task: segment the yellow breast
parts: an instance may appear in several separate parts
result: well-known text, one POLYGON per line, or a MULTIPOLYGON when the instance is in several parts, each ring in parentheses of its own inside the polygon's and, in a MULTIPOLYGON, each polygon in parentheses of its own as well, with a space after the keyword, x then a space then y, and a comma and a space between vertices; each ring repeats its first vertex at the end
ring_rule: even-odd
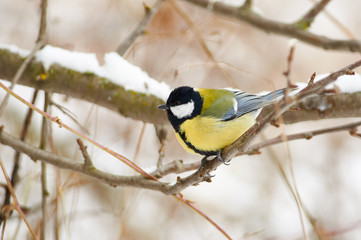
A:
POLYGON ((195 151, 190 148, 182 139, 179 134, 184 134, 186 141, 190 144, 200 152, 216 152, 231 144, 236 140, 255 123, 254 113, 249 113, 230 121, 221 121, 215 118, 207 117, 196 117, 192 119, 186 120, 180 127, 180 133, 176 134, 178 140, 183 147, 188 151, 194 153, 195 151))

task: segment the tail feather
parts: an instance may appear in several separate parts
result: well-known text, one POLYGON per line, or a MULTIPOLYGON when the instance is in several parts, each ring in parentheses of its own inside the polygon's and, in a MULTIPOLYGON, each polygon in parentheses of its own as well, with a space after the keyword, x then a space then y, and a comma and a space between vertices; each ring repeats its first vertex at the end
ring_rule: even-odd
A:
POLYGON ((263 96, 262 97, 262 98, 266 104, 266 105, 270 104, 276 100, 278 100, 277 98, 281 97, 282 95, 283 97, 284 91, 287 89, 285 88, 281 89, 280 89, 267 94, 263 96))

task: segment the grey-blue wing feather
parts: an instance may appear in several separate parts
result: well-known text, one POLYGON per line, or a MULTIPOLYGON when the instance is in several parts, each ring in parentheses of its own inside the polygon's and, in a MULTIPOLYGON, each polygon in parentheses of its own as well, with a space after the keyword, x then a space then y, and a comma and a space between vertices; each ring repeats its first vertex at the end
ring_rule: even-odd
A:
POLYGON ((284 89, 280 89, 275 91, 268 94, 262 96, 254 95, 243 92, 238 91, 234 91, 234 96, 237 103, 237 108, 230 109, 225 115, 222 119, 226 121, 228 121, 239 117, 250 112, 256 111, 257 110, 263 107, 271 104, 274 103, 277 98, 283 95, 284 89))

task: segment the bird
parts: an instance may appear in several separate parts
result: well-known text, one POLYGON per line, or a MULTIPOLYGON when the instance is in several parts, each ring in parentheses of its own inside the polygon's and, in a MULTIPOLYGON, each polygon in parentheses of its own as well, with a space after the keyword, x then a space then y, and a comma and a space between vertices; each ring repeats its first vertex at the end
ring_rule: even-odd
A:
POLYGON ((195 88, 188 86, 181 86, 172 90, 165 104, 157 106, 159 109, 166 110, 169 121, 173 127, 177 139, 181 145, 186 151, 207 156, 217 155, 220 161, 222 161, 220 154, 223 149, 235 141, 251 127, 256 123, 256 118, 262 108, 268 105, 274 104, 283 94, 286 89, 280 89, 264 95, 256 95, 248 93, 235 89, 225 89, 195 88))

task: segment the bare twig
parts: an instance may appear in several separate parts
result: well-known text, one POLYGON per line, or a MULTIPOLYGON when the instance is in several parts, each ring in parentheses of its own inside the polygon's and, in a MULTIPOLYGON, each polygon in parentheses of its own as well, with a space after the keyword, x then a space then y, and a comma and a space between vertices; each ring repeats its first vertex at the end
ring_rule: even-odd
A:
MULTIPOLYGON (((11 183, 13 187, 14 188, 15 188, 18 182, 18 173, 20 165, 20 161, 21 153, 22 152, 16 151, 14 157, 14 164, 13 169, 11 175, 11 183)), ((26 116, 24 120, 23 127, 21 131, 20 138, 21 141, 24 141, 26 136, 27 135, 31 120, 33 112, 33 111, 30 107, 27 112, 26 116)), ((10 204, 10 200, 11 194, 10 190, 6 187, 4 201, 2 206, 5 206, 10 204)), ((38 90, 34 90, 33 96, 32 99, 32 104, 34 104, 36 100, 38 92, 38 90)), ((5 216, 2 213, 0 216, 0 222, 2 222, 3 221, 5 216)), ((12 214, 12 211, 8 212, 9 216, 12 214)))
POLYGON ((304 30, 309 28, 317 15, 323 10, 330 1, 331 0, 322 0, 317 3, 299 20, 295 23, 298 26, 302 29, 304 29, 304 30))
POLYGON ((42 161, 64 169, 72 170, 73 171, 83 173, 101 180, 107 183, 112 186, 131 186, 155 190, 162 191, 163 186, 168 184, 158 182, 144 178, 143 176, 120 176, 112 174, 95 169, 85 169, 83 163, 75 161, 74 160, 59 156, 47 151, 41 150, 35 147, 23 142, 16 138, 8 134, 1 130, 0 137, 0 141, 2 144, 10 146, 16 150, 18 150, 29 156, 30 158, 42 161))
MULTIPOLYGON (((41 173, 42 205, 42 212, 41 231, 40 239, 45 240, 46 225, 47 219, 47 196, 48 198, 47 184, 46 175, 47 169, 46 165, 43 161, 41 164, 41 173)), ((48 123, 47 118, 43 117, 42 120, 41 136, 39 149, 44 150, 46 149, 46 146, 48 134, 48 123)), ((48 110, 50 103, 51 94, 45 92, 44 97, 44 112, 48 112, 48 110)))
MULTIPOLYGON (((290 141, 304 139, 308 140, 316 136, 329 133, 343 131, 351 131, 355 129, 357 128, 355 127, 361 126, 361 121, 357 121, 359 122, 356 122, 339 126, 322 129, 318 130, 310 131, 299 133, 288 135, 286 137, 287 141, 290 141)), ((284 142, 282 136, 278 136, 278 137, 273 138, 254 145, 250 146, 247 152, 248 153, 238 154, 237 156, 245 154, 251 154, 257 152, 261 149, 266 147, 284 142)))
MULTIPOLYGON (((291 72, 291 65, 294 57, 295 47, 296 41, 292 41, 291 39, 290 49, 289 54, 287 60, 287 68, 285 72, 283 72, 283 74, 286 78, 287 82, 287 89, 295 88, 298 86, 293 85, 291 82, 290 76, 291 72)), ((286 97, 288 94, 289 93, 286 93, 286 97)))
POLYGON ((63 106, 57 103, 52 100, 51 103, 51 105, 55 106, 57 108, 63 113, 67 116, 74 121, 74 122, 84 133, 89 135, 89 133, 87 129, 79 123, 80 122, 76 119, 76 115, 70 111, 70 110, 63 106))
POLYGON ((145 33, 146 31, 146 27, 147 25, 154 15, 154 14, 158 12, 164 1, 165 0, 157 0, 153 6, 151 7, 144 5, 145 13, 144 17, 143 18, 139 23, 138 25, 133 31, 121 44, 118 48, 117 51, 120 56, 123 56, 129 48, 135 41, 137 37, 145 33))
POLYGON ((36 235, 32 229, 29 223, 26 218, 25 214, 23 212, 15 194, 14 190, 12 186, 9 178, 6 172, 1 159, 0 160, 0 166, 2 170, 4 176, 8 185, 8 187, 11 193, 13 200, 14 198, 15 209, 19 214, 25 223, 28 228, 30 233, 31 233, 33 239, 38 239, 36 235))
MULTIPOLYGON (((10 89, 13 89, 16 84, 17 84, 24 72, 27 66, 29 65, 36 53, 43 45, 42 43, 37 43, 35 47, 32 50, 28 57, 23 62, 20 67, 17 71, 15 75, 12 79, 10 89)), ((0 108, 0 116, 1 116, 7 104, 10 95, 7 93, 1 103, 0 108)))
MULTIPOLYGON (((39 30, 38 37, 35 46, 25 60, 18 69, 15 75, 12 79, 10 89, 12 90, 14 87, 19 81, 28 65, 30 64, 34 57, 37 51, 41 49, 45 44, 46 22, 47 4, 47 0, 42 0, 41 5, 41 16, 39 30)), ((9 98, 9 94, 7 93, 4 98, 0 106, 0 116, 1 116, 7 104, 9 98)))
MULTIPOLYGON (((160 147, 158 151, 159 153, 159 155, 157 163, 157 169, 161 169, 163 168, 164 150, 165 143, 168 131, 167 133, 167 131, 165 127, 166 126, 154 125, 155 130, 160 144, 160 147)), ((154 176, 153 173, 152 175, 154 176)), ((159 178, 158 176, 157 178, 159 178)))
POLYGON ((41 7, 40 5, 41 11, 41 15, 39 28, 38 37, 36 42, 39 43, 45 44, 46 43, 46 39, 47 19, 47 12, 48 0, 41 0, 41 7))
POLYGON ((143 121, 141 131, 139 136, 138 141, 136 145, 135 153, 134 154, 133 160, 135 163, 138 157, 138 153, 139 155, 141 145, 143 138, 146 126, 146 123, 144 122, 143 121))
POLYGON ((77 141, 78 144, 83 156, 84 160, 84 169, 86 170, 90 170, 94 169, 94 167, 91 160, 90 156, 87 151, 87 147, 84 144, 82 140, 78 138, 77 141))
MULTIPOLYGON (((278 157, 276 155, 272 148, 268 148, 267 151, 270 155, 272 160, 277 167, 280 173, 282 178, 286 184, 287 188, 290 192, 297 205, 299 211, 302 210, 302 213, 303 212, 314 229, 314 231, 317 235, 317 230, 315 225, 315 221, 312 215, 308 209, 305 206, 298 193, 297 188, 294 189, 291 184, 290 180, 288 178, 284 168, 278 157)), ((304 239, 308 239, 307 232, 306 234, 304 223, 301 212, 300 214, 301 222, 303 233, 304 239)))
POLYGON ((329 50, 349 51, 354 52, 361 52, 361 41, 355 40, 337 40, 333 39, 323 36, 311 33, 311 32, 303 30, 294 24, 288 24, 275 21, 262 17, 254 12, 248 8, 240 8, 236 6, 232 6, 222 2, 218 2, 214 3, 212 8, 208 8, 211 0, 184 0, 193 4, 230 18, 232 18, 251 24, 251 25, 267 32, 278 34, 293 38, 297 38, 299 40, 312 45, 318 47, 329 50))
POLYGON ((359 138, 361 139, 361 133, 358 133, 356 128, 354 128, 349 131, 350 135, 354 137, 359 138))
MULTIPOLYGON (((343 24, 330 13, 329 13, 326 8, 325 10, 324 8, 323 13, 332 23, 350 39, 355 39, 355 37, 353 33, 343 24)), ((310 0, 311 2, 316 3, 316 0, 310 0)))
POLYGON ((204 213, 197 208, 189 201, 183 198, 184 197, 180 194, 176 194, 178 195, 174 195, 176 199, 190 207, 190 208, 196 212, 201 216, 207 220, 209 222, 223 234, 226 238, 230 240, 232 239, 227 232, 223 229, 210 218, 204 213))

